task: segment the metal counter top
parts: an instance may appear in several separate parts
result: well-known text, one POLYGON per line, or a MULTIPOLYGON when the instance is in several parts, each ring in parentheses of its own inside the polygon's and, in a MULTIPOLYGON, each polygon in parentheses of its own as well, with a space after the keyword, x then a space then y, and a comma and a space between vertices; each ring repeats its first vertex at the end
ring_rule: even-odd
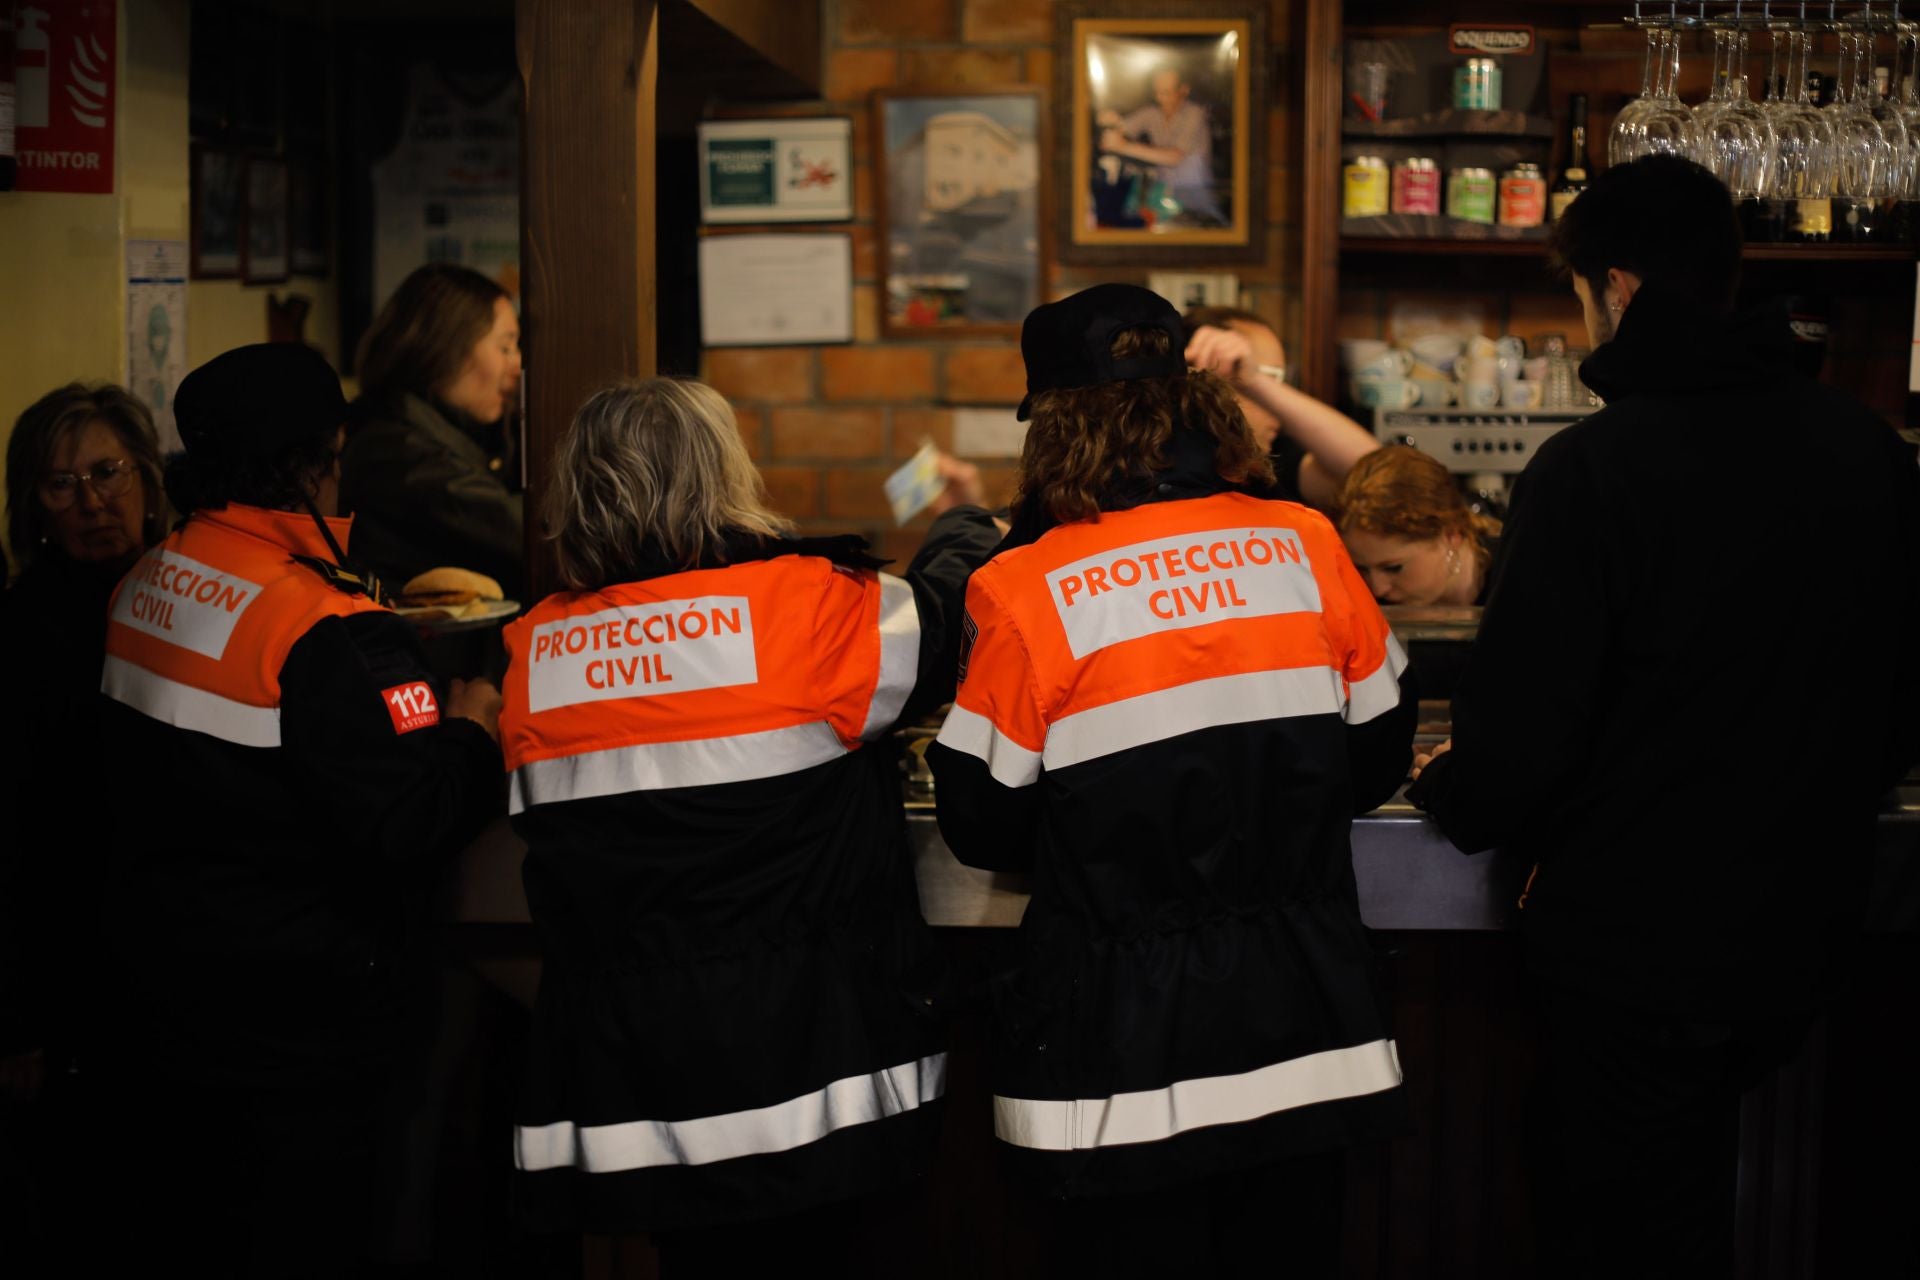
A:
MULTIPOLYGON (((1497 851, 1463 856, 1419 813, 1398 800, 1353 823, 1352 846, 1362 914, 1369 927, 1386 930, 1501 931, 1516 927, 1516 900, 1528 869, 1497 851)), ((979 870, 961 865, 941 839, 930 803, 907 803, 907 825, 923 911, 936 927, 1017 927, 1029 895, 1024 875, 979 870)), ((1909 783, 1892 794, 1879 822, 1874 886, 1868 929, 1881 933, 1920 933, 1920 783, 1909 783)), ((464 852, 454 886, 454 919, 470 923, 526 923, 530 920, 519 873, 524 847, 502 819, 464 852)))

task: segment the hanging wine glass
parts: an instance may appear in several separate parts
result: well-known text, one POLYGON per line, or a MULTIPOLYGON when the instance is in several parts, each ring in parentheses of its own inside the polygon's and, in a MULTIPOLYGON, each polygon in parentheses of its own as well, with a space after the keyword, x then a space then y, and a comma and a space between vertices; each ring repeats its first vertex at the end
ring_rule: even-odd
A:
POLYGON ((1694 158, 1721 179, 1737 201, 1753 201, 1765 191, 1773 155, 1774 140, 1767 113, 1751 100, 1745 71, 1750 39, 1744 30, 1716 31, 1716 64, 1713 97, 1694 112, 1691 139, 1694 158))
POLYGON ((1855 96, 1879 125, 1886 144, 1884 169, 1876 177, 1875 198, 1884 202, 1897 198, 1905 181, 1912 142, 1903 110, 1891 92, 1893 74, 1899 71, 1899 39, 1896 31, 1894 66, 1891 71, 1878 65, 1874 30, 1870 24, 1861 35, 1863 54, 1857 65, 1855 96))
POLYGON ((1906 132, 1907 143, 1902 159, 1898 181, 1899 197, 1903 202, 1920 202, 1920 24, 1902 23, 1896 28, 1895 67, 1898 83, 1895 87, 1898 106, 1906 132), (1900 52, 1907 49, 1907 56, 1903 64, 1900 52))
POLYGON ((1864 56, 1858 32, 1843 28, 1839 33, 1839 74, 1834 85, 1834 101, 1824 108, 1834 128, 1834 194, 1846 200, 1875 200, 1893 158, 1893 148, 1887 145, 1887 135, 1859 95, 1859 74, 1864 56))
POLYGON ((1703 136, 1713 121, 1727 106, 1728 63, 1731 32, 1716 28, 1712 33, 1713 65, 1710 74, 1708 95, 1702 102, 1692 107, 1688 134, 1689 154, 1697 161, 1701 161, 1703 136))
POLYGON ((1636 155, 1667 154, 1687 156, 1691 151, 1692 112, 1677 96, 1677 84, 1680 68, 1680 42, 1677 31, 1670 31, 1661 51, 1661 78, 1650 107, 1639 123, 1636 155))
MULTIPOLYGON (((1833 140, 1831 122, 1814 102, 1809 81, 1812 35, 1808 32, 1777 25, 1772 30, 1774 59, 1777 64, 1784 44, 1785 57, 1765 107, 1773 139, 1772 156, 1767 179, 1769 199, 1789 206, 1805 201, 1822 201, 1830 196, 1833 140)), ((1788 207, 1774 215, 1783 222, 1791 211, 1788 207)))
POLYGON ((1649 26, 1646 30, 1647 41, 1643 62, 1643 73, 1639 94, 1624 105, 1613 121, 1608 140, 1608 166, 1626 163, 1642 153, 1644 138, 1643 118, 1655 108, 1654 94, 1660 68, 1665 64, 1661 51, 1665 43, 1671 39, 1671 33, 1662 28, 1649 26))
POLYGON ((1839 32, 1840 58, 1835 101, 1826 108, 1833 126, 1834 142, 1833 194, 1836 199, 1834 231, 1835 239, 1856 240, 1872 238, 1874 205, 1888 188, 1897 153, 1862 93, 1868 49, 1859 31, 1843 27, 1839 32))

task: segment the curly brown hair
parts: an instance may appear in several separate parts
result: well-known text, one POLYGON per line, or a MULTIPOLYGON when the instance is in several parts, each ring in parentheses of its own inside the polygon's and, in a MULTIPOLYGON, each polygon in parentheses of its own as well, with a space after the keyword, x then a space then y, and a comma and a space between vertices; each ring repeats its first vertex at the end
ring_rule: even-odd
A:
POLYGON ((1501 522, 1469 508, 1452 476, 1441 463, 1416 448, 1392 444, 1361 457, 1346 477, 1335 504, 1336 526, 1341 533, 1360 531, 1411 542, 1435 540, 1450 532, 1466 536, 1483 569, 1490 556, 1488 541, 1499 536, 1501 522))
MULTIPOLYGON (((1024 445, 1014 506, 1035 503, 1058 523, 1089 519, 1101 512, 1101 499, 1129 480, 1142 480, 1169 466, 1169 448, 1176 423, 1214 439, 1216 471, 1229 482, 1273 484, 1272 462, 1259 446, 1228 385, 1210 373, 1191 370, 1181 377, 1148 378, 1041 392, 1033 397, 1031 421, 1024 445)), ((1134 327, 1116 333, 1110 349, 1115 361, 1164 356, 1172 349, 1169 335, 1158 327, 1134 327)))

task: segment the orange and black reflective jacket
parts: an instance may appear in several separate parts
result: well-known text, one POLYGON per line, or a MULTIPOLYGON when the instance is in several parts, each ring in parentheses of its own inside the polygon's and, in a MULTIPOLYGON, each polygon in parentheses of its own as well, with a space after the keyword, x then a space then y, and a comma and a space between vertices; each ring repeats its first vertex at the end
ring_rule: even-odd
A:
POLYGON ((1071 1196, 1137 1190, 1369 1137, 1398 1122, 1400 1071, 1393 1041, 1371 986, 1369 941, 1359 917, 1349 844, 1350 819, 1386 799, 1405 775, 1416 704, 1398 679, 1405 661, 1329 523, 1308 508, 1226 490, 1207 468, 1203 476, 1177 475, 1143 504, 1048 529, 1029 544, 1002 551, 969 582, 965 655, 956 704, 930 752, 942 833, 960 860, 986 868, 1032 868, 1032 899, 1019 933, 1019 964, 996 985, 995 1134, 1051 1193, 1071 1196))
MULTIPOLYGON (((125 575, 110 604, 103 681, 114 760, 116 835, 102 891, 111 946, 124 979, 114 1029, 142 1062, 225 1083, 274 1088, 365 1074, 391 1053, 424 942, 424 908, 432 875, 500 809, 499 750, 478 725, 441 717, 442 689, 408 624, 363 596, 344 594, 300 558, 330 562, 331 553, 312 516, 236 505, 196 513, 125 575)), ((335 541, 346 544, 350 522, 334 521, 335 541)))
POLYGON ((549 598, 510 628, 502 732, 515 826, 528 844, 524 881, 544 952, 532 1071, 515 1134, 522 1208, 533 1223, 601 1231, 653 1230, 772 1216, 897 1183, 925 1168, 945 1086, 945 1036, 929 933, 921 916, 906 843, 897 758, 881 739, 906 710, 949 690, 963 582, 998 539, 983 512, 943 517, 904 581, 878 573, 856 539, 736 540, 703 567, 641 566, 628 582, 549 598))

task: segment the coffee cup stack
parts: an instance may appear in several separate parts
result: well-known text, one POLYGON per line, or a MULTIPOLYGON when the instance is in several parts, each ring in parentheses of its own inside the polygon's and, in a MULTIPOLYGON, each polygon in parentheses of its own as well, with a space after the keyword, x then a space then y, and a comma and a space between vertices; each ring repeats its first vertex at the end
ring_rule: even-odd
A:
POLYGON ((1415 407, 1435 409, 1451 407, 1487 412, 1502 407, 1522 411, 1541 408, 1548 364, 1544 358, 1527 359, 1525 343, 1513 335, 1494 340, 1481 335, 1431 333, 1412 338, 1399 347, 1378 339, 1348 339, 1340 343, 1352 403, 1361 408, 1407 409, 1415 407))

